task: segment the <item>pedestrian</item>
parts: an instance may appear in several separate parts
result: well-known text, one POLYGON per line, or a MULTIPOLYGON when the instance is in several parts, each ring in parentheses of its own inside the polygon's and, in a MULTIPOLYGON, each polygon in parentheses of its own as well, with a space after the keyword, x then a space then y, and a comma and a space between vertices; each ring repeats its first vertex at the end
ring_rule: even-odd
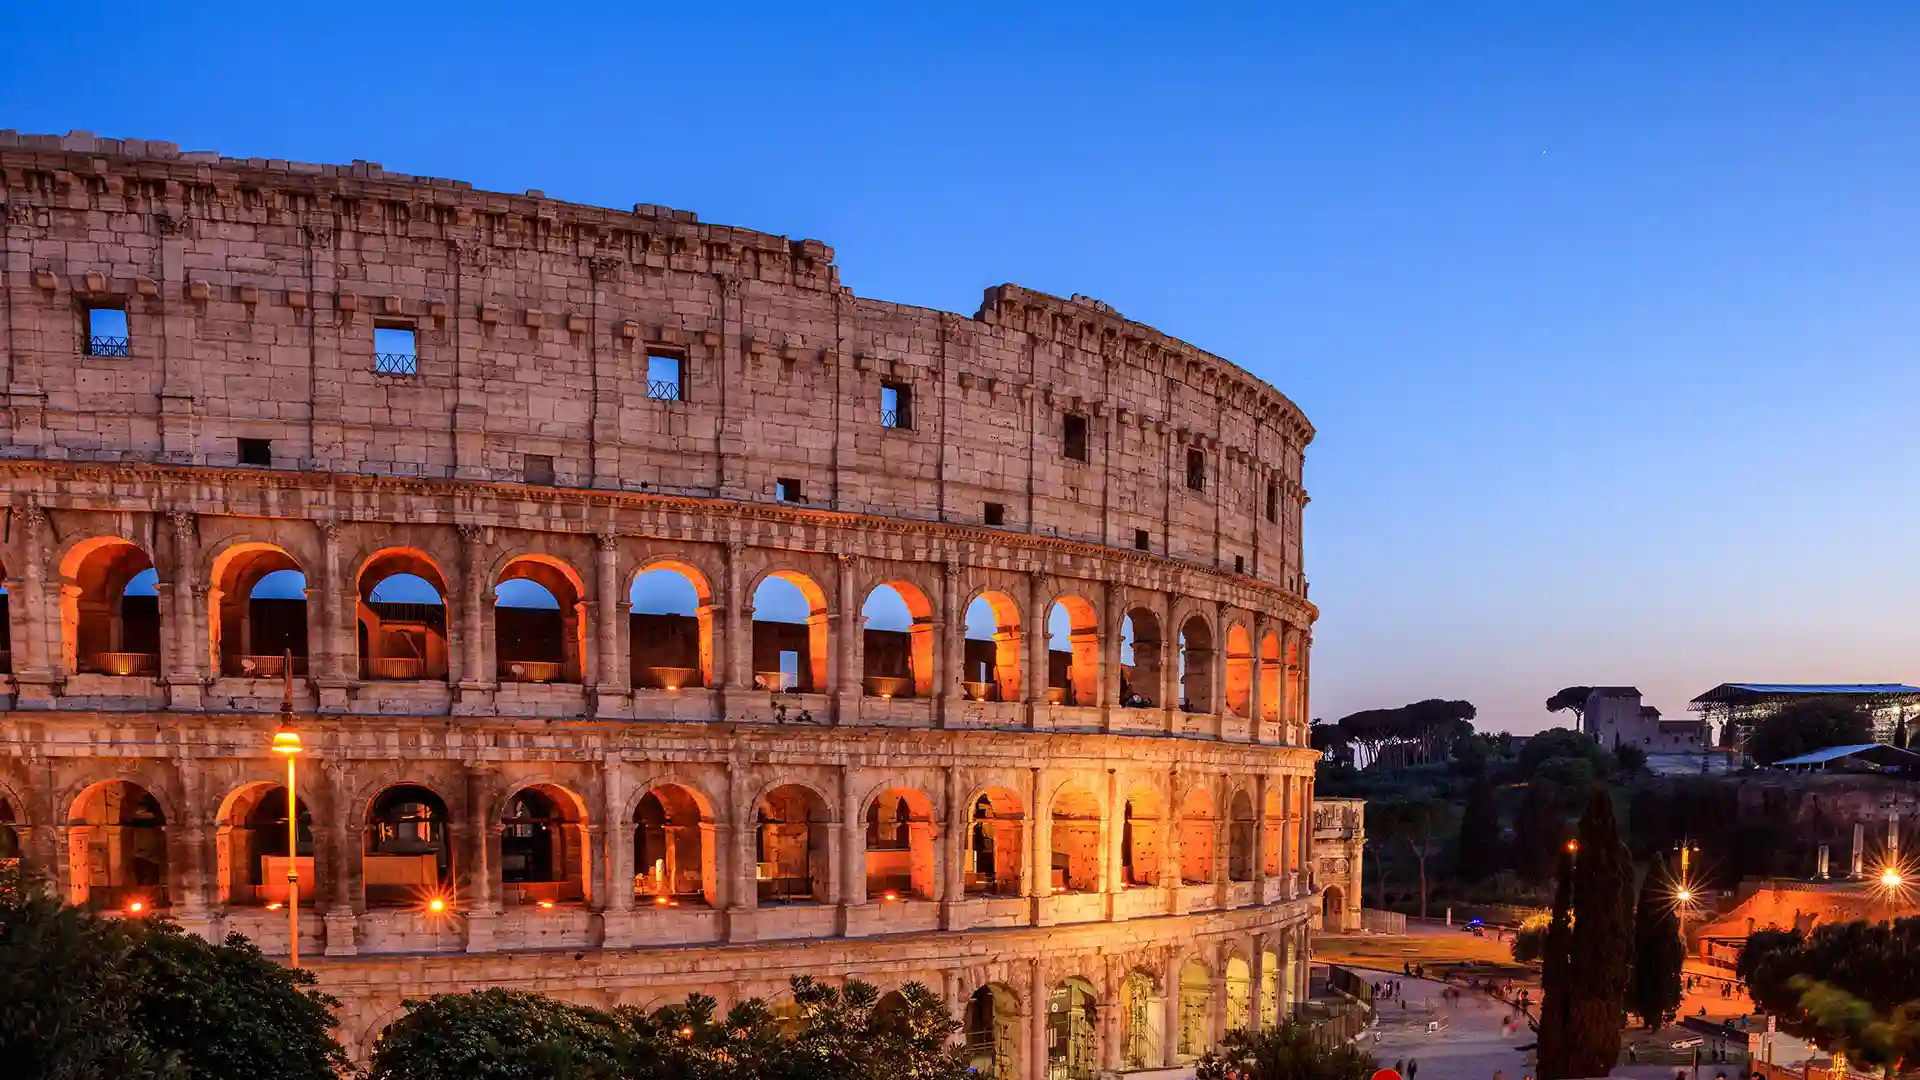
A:
POLYGON ((1627 1050, 1630 1064, 1638 1064, 1638 1043, 1629 1043, 1627 1050))
POLYGON ((1417 1059, 1409 1058, 1408 1063, 1407 1080, 1417 1080, 1418 1066, 1417 1059))

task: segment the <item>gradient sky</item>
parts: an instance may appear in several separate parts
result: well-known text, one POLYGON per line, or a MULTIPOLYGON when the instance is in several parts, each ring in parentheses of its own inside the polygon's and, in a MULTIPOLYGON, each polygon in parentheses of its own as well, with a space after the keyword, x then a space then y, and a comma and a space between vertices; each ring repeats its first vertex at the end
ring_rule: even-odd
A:
POLYGON ((1914 625, 1920 220, 1920 5, 1535 3, 1258 5, 1237 9, 914 7, 818 12, 823 5, 243 5, 14 5, 0 61, 0 128, 165 139, 238 156, 351 161, 611 206, 648 202, 836 246, 845 281, 864 295, 970 313, 995 282, 1089 296, 1248 367, 1298 401, 1320 432, 1308 456, 1307 566, 1320 619, 1313 664, 1316 717, 1441 695, 1476 701, 1484 728, 1543 727, 1542 699, 1564 683, 1636 683, 1669 715, 1718 681, 1920 681, 1914 625))

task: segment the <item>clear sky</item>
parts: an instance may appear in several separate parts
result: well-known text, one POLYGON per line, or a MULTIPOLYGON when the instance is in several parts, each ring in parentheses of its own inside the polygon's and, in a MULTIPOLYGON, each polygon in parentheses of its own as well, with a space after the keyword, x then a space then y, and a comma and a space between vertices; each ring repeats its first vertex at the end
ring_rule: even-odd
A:
POLYGON ((863 295, 972 313, 983 288, 1006 280, 1064 295, 1081 292, 1240 363, 1292 396, 1320 430, 1308 463, 1307 566, 1321 617, 1314 656, 1315 716, 1444 695, 1476 701, 1485 728, 1543 726, 1542 699, 1564 683, 1636 683, 1669 715, 1717 681, 1916 681, 1916 383, 1920 383, 1920 6, 1909 4, 1262 4, 1244 8, 904 6, 896 10, 748 4, 495 4, 14 5, 0 57, 0 128, 165 139, 238 156, 350 161, 617 207, 645 201, 836 246, 845 281, 863 295))

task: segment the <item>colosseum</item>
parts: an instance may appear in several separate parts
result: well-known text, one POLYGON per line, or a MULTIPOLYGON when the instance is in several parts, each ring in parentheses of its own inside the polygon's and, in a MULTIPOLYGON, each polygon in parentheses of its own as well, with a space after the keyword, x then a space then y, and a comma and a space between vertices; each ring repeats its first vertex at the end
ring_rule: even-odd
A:
POLYGON ((1272 1023, 1303 1000, 1313 881, 1313 753, 1305 744, 1311 622, 1300 548, 1302 454, 1314 431, 1294 403, 1236 366, 1092 302, 997 285, 972 317, 861 298, 840 284, 833 249, 642 204, 622 212, 383 171, 185 152, 167 143, 0 133, 4 521, 0 539, 0 854, 42 869, 71 902, 219 934, 238 930, 286 958, 297 921, 301 959, 343 1003, 341 1038, 361 1059, 407 997, 495 984, 601 1005, 781 996, 790 974, 930 985, 963 1017, 966 1051, 984 1076, 1051 1080, 1184 1064, 1230 1028, 1272 1023), (297 735, 297 840, 289 841, 285 761, 271 751, 285 693, 297 735))

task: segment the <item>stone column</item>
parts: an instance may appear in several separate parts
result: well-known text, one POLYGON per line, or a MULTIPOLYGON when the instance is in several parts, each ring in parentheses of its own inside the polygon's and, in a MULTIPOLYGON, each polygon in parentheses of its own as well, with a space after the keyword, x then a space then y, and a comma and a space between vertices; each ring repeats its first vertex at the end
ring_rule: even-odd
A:
POLYGON ((1266 903, 1265 891, 1267 843, 1267 805, 1269 778, 1265 772, 1256 775, 1254 786, 1254 814, 1251 879, 1253 884, 1254 904, 1260 906, 1266 903))
POLYGON ((945 831, 935 849, 943 861, 940 867, 942 884, 941 924, 943 929, 956 929, 957 907, 965 898, 964 881, 970 833, 970 816, 967 804, 967 787, 953 766, 943 768, 946 812, 945 831))
POLYGON ((852 766, 842 765, 839 770, 841 790, 840 837, 841 870, 838 894, 843 907, 851 909, 867 903, 864 834, 864 819, 860 812, 861 800, 857 776, 852 766))
POLYGON ((625 673, 625 659, 620 648, 620 619, 623 614, 618 561, 618 536, 611 532, 596 534, 596 615, 594 639, 596 655, 595 713, 599 716, 618 716, 626 712, 628 683, 625 673))
POLYGON ((496 815, 492 814, 494 769, 487 764, 469 764, 465 770, 466 832, 464 847, 467 890, 467 953, 492 952, 494 927, 498 914, 498 903, 494 886, 496 815))
POLYGON ((1032 898, 1030 921, 1033 925, 1041 925, 1047 897, 1051 895, 1051 807, 1045 804, 1046 779, 1042 768, 1032 768, 1029 808, 1025 823, 1027 844, 1024 857, 1023 894, 1032 898))
POLYGON ((59 631, 61 625, 56 594, 50 594, 46 581, 45 550, 46 513, 37 503, 29 502, 19 513, 19 526, 23 531, 24 565, 17 568, 20 572, 18 595, 11 597, 9 614, 14 627, 24 628, 25 632, 14 639, 22 654, 14 672, 17 692, 15 707, 22 709, 46 709, 52 707, 56 677, 49 630, 59 631))
MULTIPOLYGON (((1161 622, 1161 640, 1159 644, 1159 682, 1157 702, 1165 711, 1166 731, 1177 734, 1184 723, 1180 706, 1184 693, 1179 676, 1182 662, 1181 627, 1174 622, 1179 598, 1178 593, 1167 593, 1165 615, 1161 622)), ((1138 647, 1136 642, 1136 659, 1138 647)))
POLYGON ((457 526, 462 546, 461 599, 461 640, 456 651, 450 642, 450 661, 456 654, 460 661, 459 672, 449 672, 458 681, 460 712, 470 714, 484 710, 490 705, 488 692, 494 681, 486 667, 490 651, 486 637, 485 605, 484 530, 477 524, 463 523, 457 526))
POLYGON ((1118 896, 1124 893, 1122 848, 1124 844, 1126 801, 1116 770, 1109 768, 1106 822, 1112 823, 1105 828, 1103 847, 1102 891, 1113 895, 1108 904, 1108 916, 1111 920, 1117 916, 1118 896))
POLYGON ((1160 886, 1167 891, 1167 911, 1177 914, 1185 913, 1180 896, 1184 885, 1182 832, 1178 826, 1180 779, 1177 767, 1168 769, 1165 793, 1162 800, 1162 864, 1160 886))
POLYGON ((1180 1041, 1180 1001, 1181 997, 1180 966, 1180 954, 1178 948, 1168 947, 1163 964, 1162 1067, 1173 1068, 1178 1065, 1178 1049, 1180 1041))
POLYGON ((211 892, 213 868, 218 867, 217 852, 212 851, 216 837, 207 812, 198 759, 189 757, 179 759, 180 802, 175 825, 164 830, 172 888, 177 883, 178 893, 168 896, 174 907, 173 917, 187 930, 211 939, 214 916, 211 892))
POLYGON ((1028 727, 1039 728, 1046 713, 1049 678, 1049 615, 1047 576, 1043 570, 1030 570, 1027 605, 1027 627, 1026 673, 1023 681, 1028 727))
MULTIPOLYGON (((352 905, 353 879, 359 875, 364 845, 359 824, 353 811, 352 793, 343 762, 328 760, 321 763, 320 774, 326 793, 327 824, 316 829, 317 860, 325 899, 323 913, 326 956, 348 956, 357 954, 356 920, 352 905)), ((323 907, 317 894, 315 907, 323 907)))
POLYGON ((1045 1080, 1048 1075, 1047 1028, 1047 1016, 1049 998, 1040 963, 1036 957, 1026 960, 1028 968, 1028 985, 1026 1014, 1028 1047, 1026 1070, 1028 1080, 1045 1080))
POLYGON ((1123 624, 1126 618, 1125 594, 1123 588, 1109 583, 1106 588, 1105 614, 1101 624, 1101 700, 1097 703, 1104 708, 1104 730, 1114 730, 1118 710, 1121 706, 1120 688, 1122 663, 1121 654, 1123 624))
POLYGON ((1311 777, 1304 777, 1300 782, 1301 786, 1300 801, 1300 862, 1302 875, 1307 879, 1307 888, 1311 890, 1312 882, 1314 850, 1313 839, 1313 790, 1314 782, 1311 777))
POLYGON ((836 579, 837 609, 829 616, 835 620, 833 657, 829 661, 829 678, 834 682, 836 722, 841 725, 859 723, 863 693, 862 632, 864 621, 860 613, 861 602, 856 593, 860 565, 856 557, 844 553, 836 556, 836 579))
POLYGON ((1209 1030, 1206 1049, 1217 1046, 1228 1029, 1228 1015, 1227 1000, 1229 992, 1229 980, 1227 972, 1229 949, 1225 942, 1215 945, 1211 976, 1212 990, 1209 1001, 1209 1030))
POLYGON ((319 599, 317 620, 314 605, 309 606, 310 666, 321 712, 328 713, 345 711, 346 690, 357 674, 357 583, 342 581, 341 525, 328 519, 317 524, 322 540, 322 558, 317 589, 319 599))
POLYGON ((1098 1025, 1097 1035, 1099 1068, 1107 1072, 1117 1072, 1120 1067, 1121 1038, 1120 1033, 1121 987, 1126 970, 1111 953, 1103 957, 1100 987, 1100 1002, 1097 1013, 1098 1025))
POLYGON ((605 911, 618 914, 627 912, 632 907, 634 869, 631 864, 633 855, 632 830, 626 818, 625 807, 627 796, 626 776, 622 761, 616 755, 607 755, 601 765, 603 796, 601 818, 602 822, 601 869, 602 886, 597 907, 605 911))
POLYGON ((727 806, 730 819, 726 840, 726 864, 723 876, 725 895, 719 898, 727 913, 727 941, 732 942, 749 942, 755 940, 758 896, 756 875, 757 861, 758 806, 749 801, 744 764, 736 750, 729 755, 726 774, 727 806))
POLYGON ((960 727, 965 707, 965 698, 960 686, 963 664, 965 629, 965 596, 960 565, 947 561, 942 567, 942 580, 936 653, 934 690, 940 725, 947 728, 960 727))
POLYGON ((199 631, 197 565, 196 515, 189 510, 177 509, 167 512, 172 541, 169 600, 172 647, 161 659, 170 710, 199 711, 203 706, 200 657, 206 652, 203 636, 199 631))
POLYGON ((720 690, 721 717, 732 720, 743 709, 752 686, 751 656, 752 642, 751 621, 751 598, 745 594, 742 560, 745 544, 730 539, 724 546, 724 575, 722 613, 723 641, 716 645, 716 685, 720 690))
POLYGON ((1267 621, 1264 615, 1256 615, 1252 621, 1251 628, 1250 683, 1247 701, 1250 741, 1257 743, 1263 741, 1264 692, 1263 687, 1264 671, 1263 644, 1267 631, 1267 621))
POLYGON ((1265 1001, 1265 982, 1271 976, 1265 969, 1266 935, 1257 934, 1252 937, 1251 954, 1249 961, 1250 980, 1249 989, 1248 1032, 1258 1034, 1263 1028, 1265 1001))

